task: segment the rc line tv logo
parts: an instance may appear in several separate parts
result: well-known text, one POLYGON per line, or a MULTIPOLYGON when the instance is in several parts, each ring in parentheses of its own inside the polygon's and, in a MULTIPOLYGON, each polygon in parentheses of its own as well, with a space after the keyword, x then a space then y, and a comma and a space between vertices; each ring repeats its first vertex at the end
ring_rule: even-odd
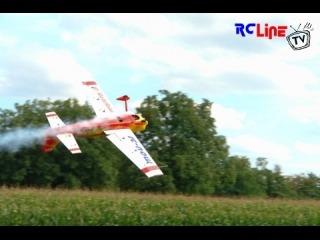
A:
MULTIPOLYGON (((242 37, 246 37, 246 34, 254 34, 255 31, 256 33, 256 37, 266 37, 270 40, 274 37, 285 37, 286 33, 286 31, 288 27, 283 25, 277 26, 271 26, 269 27, 266 23, 263 30, 260 24, 250 23, 245 26, 244 24, 240 23, 235 23, 236 31, 237 35, 241 34, 242 37)), ((301 23, 299 26, 297 30, 296 30, 291 26, 292 25, 289 26, 295 30, 295 31, 295 32, 287 36, 286 38, 289 44, 293 50, 300 50, 306 48, 310 46, 310 38, 311 40, 310 32, 311 31, 313 31, 313 28, 309 31, 305 29, 310 29, 312 25, 310 23, 306 23, 306 24, 303 29, 304 30, 298 31, 300 27, 301 23)))

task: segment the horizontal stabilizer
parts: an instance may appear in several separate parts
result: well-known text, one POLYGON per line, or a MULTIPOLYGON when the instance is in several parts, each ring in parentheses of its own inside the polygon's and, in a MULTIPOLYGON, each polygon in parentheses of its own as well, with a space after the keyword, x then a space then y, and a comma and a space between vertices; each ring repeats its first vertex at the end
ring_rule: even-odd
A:
POLYGON ((58 134, 57 136, 62 143, 69 149, 72 154, 81 153, 81 151, 72 133, 66 133, 64 134, 58 134))
POLYGON ((46 113, 46 116, 51 127, 52 128, 56 128, 60 127, 65 126, 65 125, 55 112, 50 112, 46 113))
MULTIPOLYGON (((81 151, 72 133, 65 133, 63 134, 59 134, 55 137, 56 136, 49 136, 45 137, 42 148, 43 153, 44 152, 51 152, 56 146, 60 141, 69 149, 72 154, 81 153, 81 151)), ((49 112, 45 114, 52 129, 57 128, 65 126, 65 125, 55 112, 49 112)))

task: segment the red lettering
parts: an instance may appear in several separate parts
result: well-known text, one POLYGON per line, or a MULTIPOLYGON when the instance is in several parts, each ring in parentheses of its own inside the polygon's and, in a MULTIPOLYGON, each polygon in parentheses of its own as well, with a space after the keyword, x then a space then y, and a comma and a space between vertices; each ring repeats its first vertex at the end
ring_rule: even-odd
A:
POLYGON ((269 39, 272 39, 272 36, 277 36, 277 28, 275 26, 271 26, 269 29, 269 39), (273 29, 273 34, 272 32, 273 29))
POLYGON ((262 33, 260 33, 260 24, 257 24, 257 37, 264 37, 264 34, 262 33))
POLYGON ((265 31, 261 33, 260 24, 258 24, 256 25, 257 29, 257 37, 267 37, 272 40, 273 36, 284 37, 286 36, 285 30, 287 29, 287 26, 277 26, 279 27, 274 26, 268 27, 268 24, 265 24, 265 31))
POLYGON ((287 28, 287 26, 278 26, 278 37, 285 37, 285 31, 287 28))
POLYGON ((268 24, 265 24, 265 36, 268 37, 268 24))

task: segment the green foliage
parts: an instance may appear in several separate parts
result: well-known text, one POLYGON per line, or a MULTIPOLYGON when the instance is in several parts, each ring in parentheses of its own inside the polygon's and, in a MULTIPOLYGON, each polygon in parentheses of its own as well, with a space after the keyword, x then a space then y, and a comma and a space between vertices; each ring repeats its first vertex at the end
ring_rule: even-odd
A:
POLYGON ((316 174, 310 173, 306 174, 302 173, 303 174, 297 174, 293 176, 288 177, 287 179, 289 182, 292 188, 300 198, 315 198, 319 199, 320 197, 320 178, 315 175, 316 174))
POLYGON ((159 101, 156 96, 147 97, 137 109, 145 118, 150 119, 147 129, 141 133, 137 133, 137 137, 146 144, 147 151, 157 151, 157 155, 161 161, 171 169, 170 173, 164 170, 166 175, 171 175, 177 192, 203 194, 213 194, 216 188, 221 186, 220 178, 223 173, 223 167, 226 163, 228 156, 228 149, 225 138, 217 135, 214 123, 215 120, 211 117, 211 109, 212 103, 205 99, 202 103, 198 104, 181 92, 171 93, 165 89, 158 92, 164 96, 159 101))
POLYGON ((259 170, 251 168, 249 159, 245 157, 231 156, 229 160, 234 167, 235 171, 235 181, 234 185, 230 186, 227 191, 230 195, 245 196, 264 196, 265 194, 263 190, 264 181, 260 174, 259 170))

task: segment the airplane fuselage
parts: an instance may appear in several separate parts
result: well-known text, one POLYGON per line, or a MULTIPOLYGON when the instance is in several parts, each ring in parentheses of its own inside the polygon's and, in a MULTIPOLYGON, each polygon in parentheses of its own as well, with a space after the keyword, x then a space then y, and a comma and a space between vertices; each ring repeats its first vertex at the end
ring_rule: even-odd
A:
POLYGON ((148 122, 144 118, 139 115, 135 114, 127 114, 114 118, 100 118, 82 122, 77 123, 55 128, 48 129, 45 133, 46 136, 55 136, 58 134, 68 133, 72 133, 75 137, 96 138, 105 136, 107 135, 103 132, 107 130, 124 129, 130 129, 134 132, 144 131, 148 122))

